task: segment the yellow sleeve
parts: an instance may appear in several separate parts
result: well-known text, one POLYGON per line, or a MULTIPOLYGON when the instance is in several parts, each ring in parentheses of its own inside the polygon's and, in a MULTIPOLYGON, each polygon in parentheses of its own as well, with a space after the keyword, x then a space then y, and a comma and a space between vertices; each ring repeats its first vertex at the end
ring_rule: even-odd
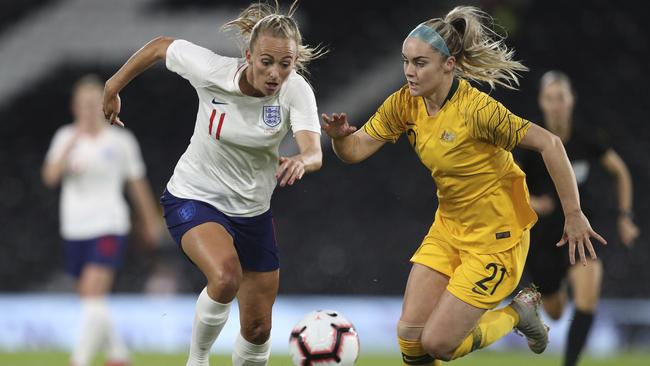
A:
POLYGON ((531 124, 531 122, 512 113, 502 104, 483 92, 479 92, 472 96, 468 103, 467 114, 467 122, 470 135, 478 140, 501 147, 506 150, 510 151, 521 142, 531 124))
POLYGON ((405 125, 406 119, 404 118, 406 105, 405 106, 404 93, 405 89, 403 88, 389 96, 377 110, 373 116, 362 127, 365 132, 373 138, 377 140, 395 143, 399 137, 405 130, 405 125))

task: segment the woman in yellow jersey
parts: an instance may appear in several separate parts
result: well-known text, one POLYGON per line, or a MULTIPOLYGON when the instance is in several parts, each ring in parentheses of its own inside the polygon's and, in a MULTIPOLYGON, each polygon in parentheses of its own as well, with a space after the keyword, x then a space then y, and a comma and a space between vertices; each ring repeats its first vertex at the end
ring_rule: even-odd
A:
POLYGON ((349 125, 345 114, 323 115, 323 129, 331 137, 335 153, 344 162, 355 163, 366 159, 387 142, 394 142, 404 132, 424 165, 429 169, 436 184, 439 204, 432 227, 411 260, 413 264, 406 287, 402 313, 397 330, 404 365, 436 365, 442 360, 452 360, 489 345, 515 328, 525 335, 532 351, 542 353, 548 343, 548 333, 538 314, 540 295, 533 287, 522 290, 508 306, 494 310, 518 285, 529 248, 529 230, 538 218, 530 206, 524 174, 514 162, 510 151, 516 146, 538 151, 542 156, 558 193, 566 220, 563 236, 557 246, 568 244, 570 260, 574 264, 576 248, 582 262, 586 263, 585 251, 596 258, 590 237, 606 243, 591 227, 581 210, 575 178, 560 138, 513 114, 495 99, 471 86, 467 80, 514 88, 518 85, 517 72, 527 70, 522 64, 512 59, 513 53, 487 25, 491 22, 490 16, 474 7, 461 6, 454 9, 442 19, 437 18, 418 25, 405 39, 402 50, 405 74, 408 84, 389 96, 360 131, 349 125))

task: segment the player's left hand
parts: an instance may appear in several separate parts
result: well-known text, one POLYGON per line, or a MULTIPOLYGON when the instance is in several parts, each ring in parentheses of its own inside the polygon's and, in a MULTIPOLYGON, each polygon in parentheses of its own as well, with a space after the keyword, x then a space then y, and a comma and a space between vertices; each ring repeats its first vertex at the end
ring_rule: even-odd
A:
POLYGON ((161 229, 162 229, 161 223, 157 220, 153 220, 145 225, 143 225, 142 231, 142 238, 143 242, 148 249, 153 249, 157 248, 160 244, 162 233, 161 229))
POLYGON ((275 177, 279 180, 279 184, 282 188, 287 185, 293 185, 296 181, 301 179, 305 172, 305 166, 299 157, 283 157, 281 156, 279 160, 279 165, 276 170, 275 177))
POLYGON ((625 216, 618 219, 618 229, 621 241, 625 246, 630 247, 634 244, 635 239, 639 236, 639 229, 629 217, 625 216))
POLYGON ((111 125, 116 124, 120 126, 120 127, 124 127, 124 124, 119 117, 119 115, 121 108, 121 99, 117 93, 113 94, 108 92, 105 90, 103 98, 103 111, 105 118, 109 121, 111 125))
POLYGON ((571 265, 575 264, 575 257, 576 247, 577 247, 581 263, 586 266, 587 262, 585 252, 585 246, 589 252, 591 258, 595 260, 597 257, 593 246, 590 240, 592 237, 600 241, 603 245, 607 244, 606 240, 592 229, 588 220, 581 210, 577 212, 565 216, 565 224, 563 236, 556 246, 559 247, 569 244, 569 257, 571 265))

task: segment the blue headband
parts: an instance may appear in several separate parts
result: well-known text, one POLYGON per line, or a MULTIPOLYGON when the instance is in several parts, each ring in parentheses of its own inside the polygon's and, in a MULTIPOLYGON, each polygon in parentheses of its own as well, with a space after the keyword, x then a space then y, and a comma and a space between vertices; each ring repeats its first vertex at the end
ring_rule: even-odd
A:
POLYGON ((439 33, 432 28, 423 23, 420 24, 409 33, 408 37, 418 38, 430 45, 431 47, 445 55, 450 57, 450 53, 446 44, 444 40, 439 33))

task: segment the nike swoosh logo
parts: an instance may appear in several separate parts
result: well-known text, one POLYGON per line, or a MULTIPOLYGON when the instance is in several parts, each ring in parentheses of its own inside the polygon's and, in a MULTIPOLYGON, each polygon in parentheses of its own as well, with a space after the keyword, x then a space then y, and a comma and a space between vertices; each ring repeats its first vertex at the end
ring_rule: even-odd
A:
POLYGON ((431 355, 427 354, 415 356, 411 356, 403 354, 402 353, 402 358, 404 363, 408 365, 420 365, 431 364, 434 360, 434 359, 431 355))
POLYGON ((212 104, 222 105, 226 105, 229 103, 223 102, 218 101, 214 98, 213 97, 212 104))

